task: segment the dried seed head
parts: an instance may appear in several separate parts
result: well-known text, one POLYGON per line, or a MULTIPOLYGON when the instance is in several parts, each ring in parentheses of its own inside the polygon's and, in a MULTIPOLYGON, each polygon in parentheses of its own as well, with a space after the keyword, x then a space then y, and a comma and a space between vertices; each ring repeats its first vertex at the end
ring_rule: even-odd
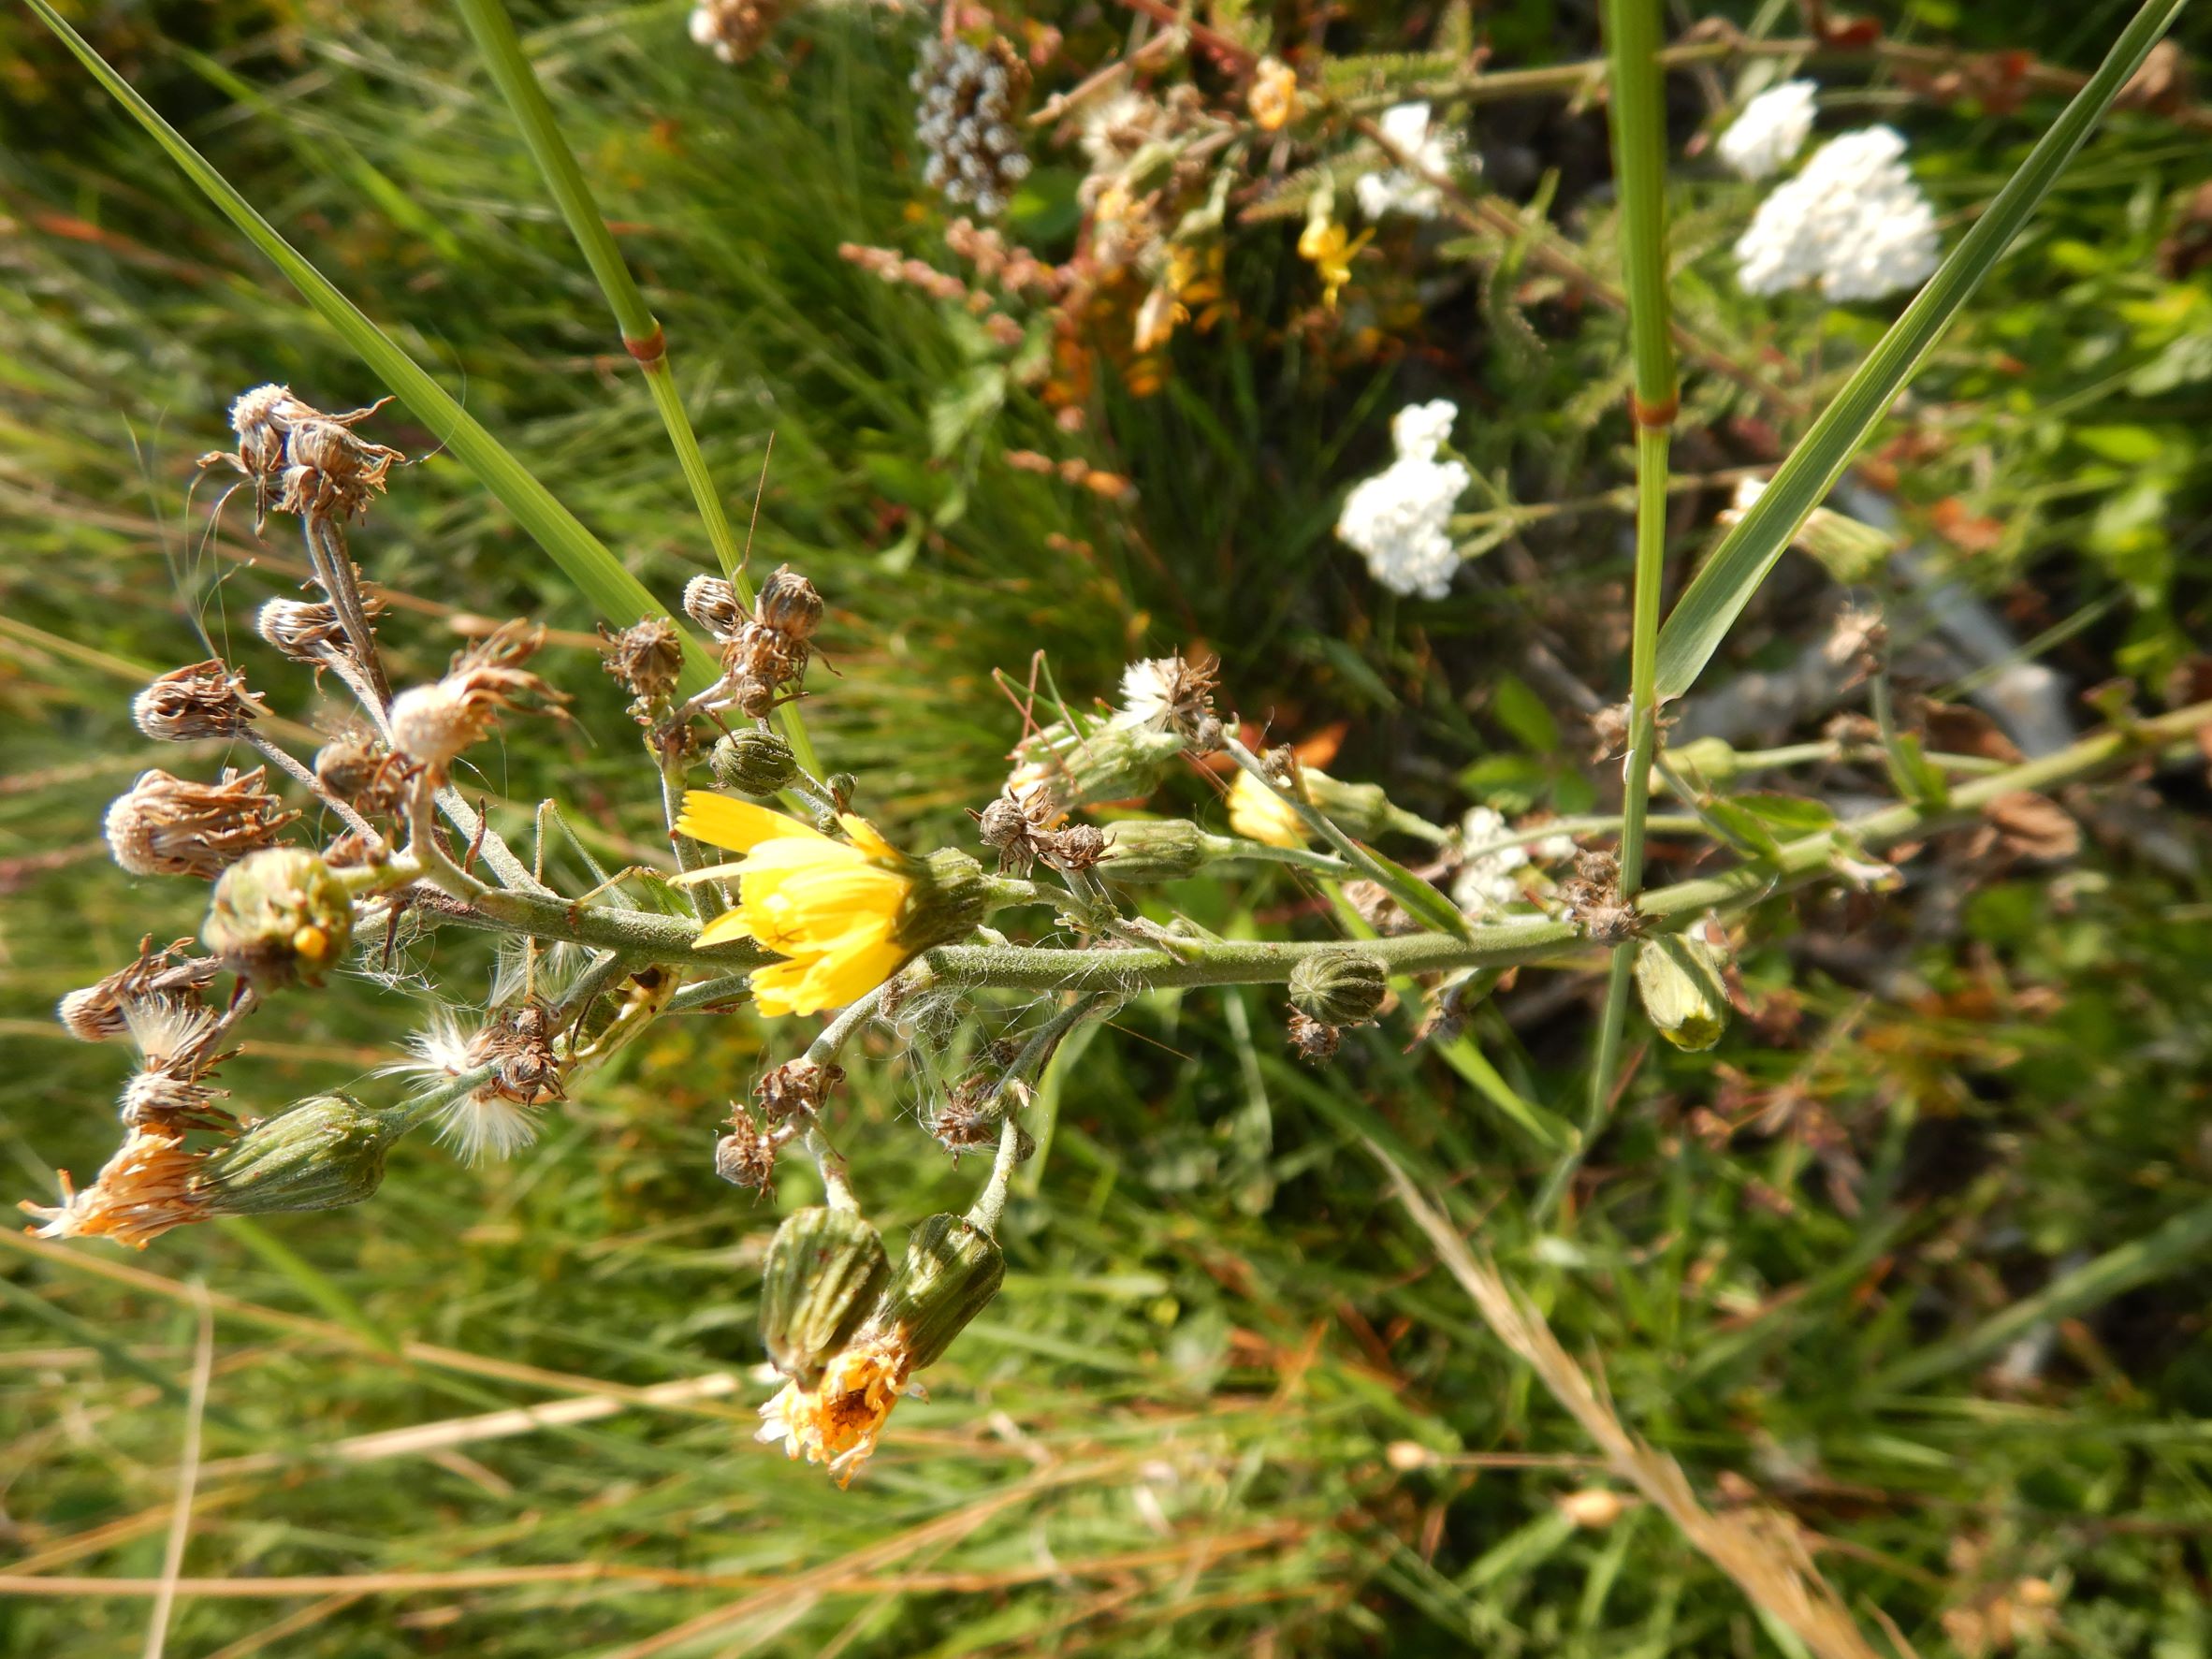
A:
POLYGON ((1340 1036, 1337 1028, 1316 1020, 1302 1011, 1294 1010, 1288 1022, 1288 1035, 1291 1047, 1301 1059, 1317 1065, 1330 1061, 1339 1050, 1340 1036))
POLYGON ((753 727, 730 734, 717 741, 708 756, 709 768, 717 782, 728 790, 763 798, 771 796, 791 784, 799 773, 796 759, 787 741, 772 732, 753 727))
POLYGON ((273 846, 279 832, 298 816, 264 789, 266 767, 240 774, 228 768, 215 784, 183 780, 157 768, 141 775, 131 790, 112 802, 104 821, 104 834, 117 865, 136 875, 183 875, 211 880, 248 853, 273 846))
POLYGON ((1100 863, 1106 850, 1105 831, 1094 824, 1083 823, 1048 833, 1043 838, 1041 856, 1055 868, 1070 874, 1092 870, 1100 863))
POLYGON ((236 735, 269 710, 261 699, 247 690, 243 675, 215 658, 161 675, 133 699, 133 721, 145 735, 155 740, 183 742, 211 737, 236 735))
MULTIPOLYGON (((349 653, 351 643, 335 605, 325 602, 307 602, 276 597, 265 603, 256 616, 255 628, 262 638, 294 662, 321 666, 334 655, 349 653)), ((382 602, 364 594, 363 612, 372 619, 384 614, 382 602)))
POLYGON ((410 689, 394 700, 388 716, 396 751, 442 779, 454 759, 489 733, 502 712, 530 710, 560 716, 566 697, 520 666, 543 645, 544 629, 510 620, 457 655, 446 676, 432 685, 410 689))
POLYGON ((1360 1026, 1375 1017, 1388 995, 1388 968, 1380 959, 1353 952, 1332 950, 1304 957, 1296 963, 1288 979, 1288 994, 1294 1008, 1316 1022, 1330 1026, 1360 1026))
POLYGON ((406 459, 401 451, 358 438, 345 419, 316 415, 294 420, 285 439, 285 460, 278 509, 308 517, 345 518, 365 515, 369 502, 386 488, 390 467, 406 459))
POLYGON ((834 1065, 824 1066, 802 1055, 765 1073, 754 1085, 753 1098, 770 1126, 779 1126, 794 1116, 817 1113, 826 1097, 844 1079, 844 1070, 834 1065))
POLYGON ((701 575, 690 579, 684 589, 681 602, 683 610, 706 632, 718 640, 725 643, 734 638, 747 619, 737 602, 732 584, 721 577, 701 575))
POLYGON ((299 849, 275 848, 255 852, 230 867, 217 882, 202 935, 203 941, 226 965, 258 982, 281 985, 297 978, 314 984, 344 954, 353 932, 350 896, 320 857, 299 849))
POLYGON ((756 619, 764 626, 794 640, 808 640, 817 630, 823 613, 823 602, 812 583, 787 564, 780 567, 766 579, 756 599, 756 619))
POLYGON ((785 10, 779 0, 697 0, 690 15, 689 29, 692 41, 707 49, 723 64, 744 63, 765 43, 785 10))
POLYGON ((314 755, 313 767, 318 782, 332 794, 368 814, 392 811, 400 805, 402 765, 374 735, 364 727, 353 727, 333 736, 314 755))
POLYGON ((631 713, 641 720, 649 719, 652 708, 664 705, 675 689, 683 665, 680 637, 674 624, 664 618, 648 617, 618 633, 610 633, 603 624, 600 630, 605 671, 636 699, 631 713))
POLYGON ((151 1127, 180 1133, 192 1129, 234 1132, 237 1126, 233 1115, 213 1103, 227 1094, 204 1081, 203 1077, 151 1068, 132 1075, 118 1099, 118 1117, 128 1128, 151 1127))
POLYGON ((718 1140, 715 1151, 715 1169, 719 1176, 735 1186, 758 1191, 764 1197, 773 1198, 776 1155, 780 1141, 757 1128, 743 1112, 734 1113, 731 1130, 718 1140))
POLYGON ((973 1073, 956 1084, 931 1118, 930 1132, 956 1157, 961 1152, 994 1146, 998 1139, 1001 1110, 997 1102, 1001 1081, 996 1073, 973 1073))
POLYGON ((563 1098, 562 1067, 553 1044, 561 1026, 546 1005, 531 999, 497 1012, 468 1042, 464 1070, 473 1070, 488 1065, 495 1069, 484 1088, 518 1105, 532 1106, 563 1098))
POLYGON ((130 1033, 130 1006, 153 997, 196 998, 222 970, 214 958, 186 955, 191 940, 181 939, 154 953, 150 936, 141 941, 139 959, 92 985, 66 994, 57 1005, 57 1018, 79 1041, 110 1041, 130 1033))
POLYGON ((1210 724, 1217 747, 1220 727, 1211 701, 1219 677, 1216 659, 1187 661, 1177 651, 1164 658, 1144 660, 1126 666, 1121 677, 1115 723, 1174 732, 1193 738, 1210 724))

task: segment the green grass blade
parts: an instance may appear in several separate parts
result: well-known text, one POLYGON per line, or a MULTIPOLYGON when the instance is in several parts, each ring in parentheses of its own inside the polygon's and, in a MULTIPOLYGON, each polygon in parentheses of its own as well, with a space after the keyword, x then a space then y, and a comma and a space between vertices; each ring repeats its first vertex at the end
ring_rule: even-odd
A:
MULTIPOLYGON (((677 386, 663 329, 646 301, 593 196, 502 0, 459 0, 459 10, 486 65, 614 314, 627 352, 641 368, 722 573, 745 607, 754 601, 735 534, 677 386)), ((803 769, 817 776, 822 770, 795 705, 786 705, 779 717, 803 769)))
POLYGON ((1813 508, 1825 498, 1966 300, 1975 292, 2126 82, 2132 77, 2187 0, 2146 0, 2106 58, 1790 455, 1758 501, 1731 528, 1682 596, 1660 633, 1657 690, 1664 700, 1681 697, 1692 687, 1740 612, 1813 508))
MULTIPOLYGON (((655 597, 520 461, 262 217, 254 207, 44 0, 28 0, 32 8, 111 95, 131 113, 192 181, 280 270, 405 407, 485 485, 546 552, 605 621, 622 627, 645 616, 669 614, 655 597)), ((686 677, 691 689, 701 689, 712 679, 714 654, 687 632, 686 677)))

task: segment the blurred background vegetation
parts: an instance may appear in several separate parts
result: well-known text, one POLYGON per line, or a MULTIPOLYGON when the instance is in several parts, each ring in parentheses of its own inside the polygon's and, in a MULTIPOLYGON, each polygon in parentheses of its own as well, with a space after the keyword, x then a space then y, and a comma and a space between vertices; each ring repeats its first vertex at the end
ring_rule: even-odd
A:
MULTIPOLYGON (((1006 1230, 1008 1286, 849 1492, 749 1443, 756 1270, 775 1215, 713 1177, 717 1120, 801 1040, 793 1022, 670 1020, 558 1114, 537 1147, 487 1171, 420 1138, 371 1206, 178 1231, 140 1259, 101 1244, 0 1249, 0 1534, 12 1573, 158 1575, 186 1412, 196 1282, 216 1299, 217 1344, 186 1573, 330 1581, 264 1598, 189 1597, 175 1609, 173 1655, 1245 1652, 1746 1655, 1790 1650, 1658 1516, 1579 1525, 1562 1496, 1605 1483, 1589 1446, 1484 1328, 1388 1198, 1362 1140, 1376 1137, 1535 1299, 1711 1501, 1782 1507, 1812 1535, 1822 1570, 1861 1608, 1878 1604, 1923 1653, 2212 1654, 2212 889, 2200 779, 2168 777, 2081 806, 2088 835, 2059 869, 1959 854, 1910 863, 1902 901, 1769 904, 1739 965, 1750 1017, 1709 1057, 1644 1053, 1568 1204, 1539 1226, 1530 1205, 1551 1159, 1404 1021, 1360 1032, 1326 1071, 1290 1062, 1272 997, 1159 994, 1067 1056, 1006 1230), (346 1437, 730 1371, 731 1390, 589 1420, 350 1460, 346 1437)), ((524 12, 527 37, 574 146, 666 327, 687 400, 735 517, 767 461, 751 559, 805 569, 831 606, 808 717, 829 762, 915 844, 963 839, 1021 732, 993 680, 1037 651, 1072 698, 1104 693, 1131 657, 1217 652, 1230 703, 1285 738, 1341 738, 1339 775, 1448 822, 1470 804, 1584 810, 1608 788, 1585 718, 1623 694, 1626 351, 1620 317, 1542 266, 1525 241, 1394 228, 1358 271, 1341 327, 1317 327, 1295 219, 1239 234, 1227 318, 1174 341, 1160 386, 1136 396, 1110 365, 1067 432, 958 308, 889 284, 839 255, 854 241, 947 262, 907 84, 927 22, 863 6, 806 11, 737 68, 686 40, 682 4, 524 12), (1345 488, 1388 456, 1387 415, 1448 396, 1491 490, 1453 593, 1393 599, 1330 533, 1345 488), (1127 478, 1116 500, 1006 459, 1041 451, 1127 478)), ((104 805, 154 753, 126 712, 155 671, 208 653, 283 685, 251 610, 302 575, 245 515, 187 492, 239 390, 269 379, 328 409, 382 392, 26 14, 0 19, 0 1147, 15 1190, 42 1198, 112 1144, 115 1058, 68 1043, 52 1000, 157 940, 195 931, 198 894, 115 870, 97 837, 104 805)), ((195 1, 68 9, 99 48, 301 247, 670 600, 710 558, 643 387, 458 23, 442 7, 195 1)), ((1946 341, 1873 453, 1928 578, 1973 592, 2057 676, 2078 727, 2201 674, 2212 548, 2212 174, 2205 121, 2121 111, 1946 341)), ((554 790, 603 856, 659 839, 656 804, 590 645, 593 616, 456 462, 411 466, 357 539, 397 678, 438 670, 473 618, 526 615, 559 630, 548 668, 578 699, 574 728, 511 726, 482 793, 514 805, 554 790)), ((1672 79, 1679 307, 1762 390, 1693 362, 1678 561, 1705 546, 1728 475, 1773 461, 1881 330, 1886 311, 1745 301, 1726 249, 1754 194, 1695 154, 1734 94, 1729 70, 1672 79)), ((1820 70, 1834 107, 1912 136, 1914 171, 1955 230, 2016 162, 2054 105, 1907 84, 1861 56, 1820 70)), ((1490 189, 1547 214, 1602 274, 1610 258, 1602 111, 1556 96, 1477 107, 1469 118, 1490 189)), ((424 1016, 400 987, 292 993, 225 1073, 241 1103, 354 1084, 424 1016)), ((934 1071, 880 1045, 856 1065, 843 1142, 887 1229, 965 1201, 976 1178, 918 1130, 934 1071)), ((1596 48, 1593 8, 1275 7, 1285 38, 1393 50, 1470 25, 1502 66, 1566 63, 1596 48)), ((1571 1113, 1594 979, 1533 974, 1483 1011, 1475 1033, 1510 1088, 1571 1113)), ((2088 66, 2126 19, 2107 0, 2069 7, 1877 8, 1890 36, 2088 66)), ((0 1596, 0 1652, 80 1657, 142 1651, 148 1603, 87 1593, 0 1596)), ((1812 561, 1786 561, 1713 667, 1716 698, 1817 646, 1833 588, 1812 561)), ((1192 888, 1177 904, 1222 932, 1326 924, 1285 879, 1192 888)), ((1080 159, 1038 146, 1009 230, 1064 255, 1080 159)), ((1065 32, 1060 85, 1127 41, 1129 20, 1072 3, 1028 20, 1065 32)), ((1963 705, 1989 661, 1913 648, 1910 584, 1893 597, 1915 691, 1963 705)), ((1816 732, 1827 710, 1737 726, 1739 743, 1816 732)), ((1875 786, 1851 773, 1790 782, 1840 799, 1875 786)), ((467 947, 441 942, 438 978, 466 984, 467 947)))

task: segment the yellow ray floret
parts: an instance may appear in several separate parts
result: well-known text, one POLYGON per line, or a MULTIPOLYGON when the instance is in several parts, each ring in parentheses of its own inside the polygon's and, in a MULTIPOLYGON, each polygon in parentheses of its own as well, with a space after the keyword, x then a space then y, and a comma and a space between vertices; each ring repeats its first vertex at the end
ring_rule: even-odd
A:
POLYGON ((1295 809, 1273 789, 1249 773, 1240 771, 1228 797, 1228 808, 1231 829, 1244 837, 1284 848, 1304 847, 1308 838, 1305 823, 1295 809))
POLYGON ((848 814, 839 820, 850 840, 839 841, 795 819, 764 808, 705 792, 690 792, 677 827, 679 833, 743 855, 742 859, 677 878, 684 882, 735 876, 739 883, 737 905, 703 927, 698 947, 749 938, 787 959, 754 970, 750 981, 760 1010, 765 1014, 806 1014, 846 1005, 890 978, 912 952, 898 935, 915 886, 914 867, 863 820, 848 814))

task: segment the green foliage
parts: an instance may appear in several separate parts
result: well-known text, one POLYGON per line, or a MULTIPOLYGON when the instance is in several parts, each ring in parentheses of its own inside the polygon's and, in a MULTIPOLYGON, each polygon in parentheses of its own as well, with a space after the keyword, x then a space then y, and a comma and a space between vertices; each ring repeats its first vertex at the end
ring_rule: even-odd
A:
MULTIPOLYGON (((1380 1142, 1542 1305, 1626 1420, 1693 1474, 1748 1479, 1836 1547, 1822 1569, 1943 1655, 1944 1613, 2038 1576, 2059 1589, 2059 1635, 2027 1651, 2179 1655, 2212 1647, 2205 1549, 2212 1362, 2202 1328, 2212 980, 2202 874, 2175 872, 2153 838, 1981 884, 1940 851, 1908 866, 1912 904, 1775 899, 1748 919, 1738 1017, 1711 1055, 1639 1058, 1555 1221, 1531 1215, 1585 1060, 1587 986, 1532 968, 1463 1036, 1408 1052, 1411 1010, 1316 1074, 1285 1050, 1278 997, 1158 992, 1085 1030, 1045 1079, 1044 1151, 1026 1168, 1004 1224, 1001 1294, 849 1492, 750 1444, 760 1273, 779 1214, 816 1201, 802 1171, 772 1208, 715 1181, 713 1133, 749 1079, 790 1055, 796 1025, 673 1019, 553 1116, 517 1163, 461 1168, 418 1136, 395 1151, 378 1199, 346 1211, 186 1230, 142 1256, 0 1249, 8 1517, 38 1571, 153 1578, 160 1571, 196 1324, 192 1281, 221 1298, 188 1576, 246 1579, 574 1566, 569 1580, 435 1581, 339 1599, 184 1597, 168 1651, 521 1658, 633 1652, 698 1620, 681 1652, 1738 1654, 1772 1651, 1737 1593, 1655 1514, 1577 1528, 1554 1506, 1601 1483, 1587 1443, 1486 1332, 1389 1202, 1363 1145, 1380 1142), (347 1437, 728 1372, 729 1390, 354 1462, 347 1437), (2027 1297, 2068 1288, 2061 1322, 2001 1324, 2027 1297)), ((939 209, 913 178, 906 77, 913 22, 816 11, 764 59, 725 69, 683 42, 681 7, 524 18, 528 46, 595 196, 667 331, 705 458, 742 536, 773 431, 753 568, 790 560, 832 604, 808 711, 828 762, 919 845, 965 837, 1020 718, 989 681, 1033 652, 1079 708, 1145 648, 1197 644, 1254 720, 1296 735, 1351 722, 1332 770, 1440 816, 1594 808, 1619 789, 1532 643, 1607 699, 1624 691, 1625 333, 1510 243, 1474 237, 1393 359, 1336 360, 1289 328, 1182 336, 1157 398, 1108 383, 1093 430, 1070 439, 955 308, 862 271, 842 241, 938 253, 939 209), (1573 508, 1514 523, 1446 602, 1379 595, 1329 533, 1399 403, 1446 393, 1479 417, 1462 424, 1486 504, 1573 508), (1078 456, 1128 475, 1121 505, 1007 465, 1007 450, 1078 456)), ((112 1143, 119 1052, 71 1046, 46 1016, 58 995, 192 929, 199 895, 107 865, 98 813, 139 769, 178 761, 136 736, 126 704, 148 671, 203 654, 196 629, 276 684, 247 619, 297 554, 259 546, 191 459, 224 440, 222 410, 269 378, 328 405, 384 390, 329 322, 301 307, 26 17, 0 22, 0 869, 10 1192, 51 1192, 112 1143)), ((665 602, 713 558, 648 393, 457 24, 441 10, 73 16, 180 130, 665 602)), ((2147 688, 2205 635, 2206 277, 2156 268, 2203 156, 2157 118, 2131 116, 2086 150, 1914 383, 1946 445, 1900 468, 1916 529, 1954 500, 2001 532, 1958 572, 2007 596, 2079 681, 2134 673, 2147 688)), ((542 617, 578 730, 516 723, 464 785, 525 846, 532 790, 557 775, 580 837, 610 867, 662 833, 585 636, 597 613, 426 427, 358 541, 396 669, 433 673, 472 615, 542 617)), ((1815 406, 1881 336, 1874 314, 1757 305, 1731 290, 1725 245, 1753 193, 1693 174, 1676 243, 1682 314, 1815 406)), ((917 1128, 979 1033, 918 1056, 875 1038, 839 1099, 839 1137, 895 1255, 922 1218, 973 1196, 917 1128)), ((423 1013, 423 964, 288 994, 286 1037, 225 1070, 236 1107, 342 1088, 423 1013)), ((1948 211, 1986 201, 2054 109, 1922 112, 1928 176, 1948 211)), ((0 1598, 0 1653, 138 1653, 147 1603, 92 1595, 0 1598)), ((1171 892, 1175 910, 1234 938, 1321 909, 1288 874, 1171 892)), ((1704 804, 1752 850, 1819 830, 1831 809, 1782 779, 1704 804)), ((1311 300, 1288 226, 1229 278, 1244 313, 1280 321, 1311 300)), ((1803 589, 1768 589, 1712 673, 1770 662, 1801 642, 1803 589)), ((1786 419, 1691 367, 1690 414, 1717 432, 1786 419)), ((1490 8, 1477 25, 1503 51, 1548 61, 1551 8, 1490 8)), ((2034 49, 2080 61, 2120 20, 2038 19, 2034 49)), ((2205 795, 2170 778, 2159 819, 2201 866, 2205 795)), ((1573 197, 1562 215, 1609 258, 1601 202, 1573 197)), ((1380 259, 1347 309, 1399 298, 1380 259)), ((1901 762, 1915 790, 1944 787, 1925 751, 1901 762)), ((1069 192, 1032 181, 1044 236, 1069 192)), ((583 860, 551 842, 555 872, 588 886, 583 860)))

